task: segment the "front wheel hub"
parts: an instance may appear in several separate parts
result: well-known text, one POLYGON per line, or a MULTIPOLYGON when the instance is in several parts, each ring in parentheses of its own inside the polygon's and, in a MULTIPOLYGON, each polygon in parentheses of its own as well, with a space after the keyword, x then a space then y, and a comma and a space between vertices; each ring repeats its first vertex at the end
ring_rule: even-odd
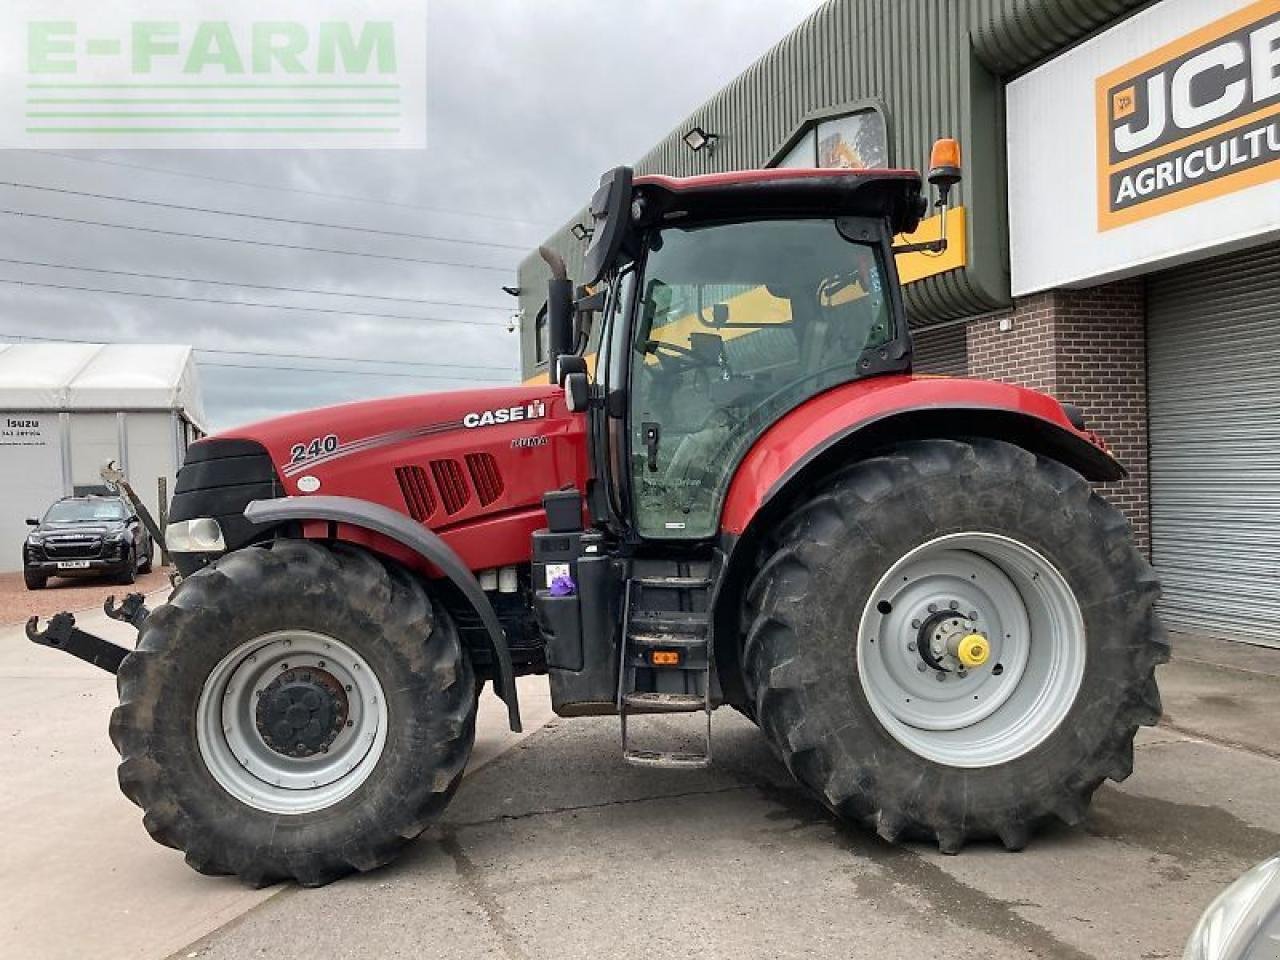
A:
POLYGON ((377 766, 387 738, 389 720, 385 694, 372 665, 352 647, 337 638, 304 629, 275 631, 247 640, 235 647, 214 667, 206 679, 196 709, 196 739, 203 761, 216 782, 236 799, 259 810, 281 814, 304 814, 326 809, 352 794, 377 766))
POLYGON ((310 757, 328 750, 344 727, 348 713, 348 700, 341 684, 330 672, 317 666, 312 668, 295 667, 281 673, 258 695, 255 716, 256 729, 268 747, 285 756, 295 758, 310 757))

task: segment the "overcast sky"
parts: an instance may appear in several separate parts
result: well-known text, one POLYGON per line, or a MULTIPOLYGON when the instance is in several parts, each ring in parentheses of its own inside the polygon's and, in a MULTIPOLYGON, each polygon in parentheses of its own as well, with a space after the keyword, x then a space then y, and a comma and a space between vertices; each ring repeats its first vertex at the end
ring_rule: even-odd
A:
POLYGON ((209 285, 0 262, 0 334, 88 340, 175 342, 262 355, 201 353, 200 366, 207 417, 215 429, 297 409, 362 397, 516 381, 518 338, 506 329, 515 302, 501 292, 522 256, 587 201, 601 171, 637 158, 815 9, 819 0, 657 0, 431 0, 429 7, 428 149, 424 151, 262 151, 0 152, 0 180, 227 210, 442 236, 446 241, 406 239, 181 211, 0 185, 0 207, 7 211, 464 263, 481 269, 274 249, 1 214, 0 259, 227 281, 233 285, 209 285), (22 286, 14 281, 317 308, 283 310, 22 286), (371 294, 391 300, 290 293, 234 285, 249 284, 371 294), (314 369, 246 370, 245 364, 314 369), (355 358, 393 360, 396 364, 355 363, 355 358), (335 362, 275 354, 344 358, 335 362))

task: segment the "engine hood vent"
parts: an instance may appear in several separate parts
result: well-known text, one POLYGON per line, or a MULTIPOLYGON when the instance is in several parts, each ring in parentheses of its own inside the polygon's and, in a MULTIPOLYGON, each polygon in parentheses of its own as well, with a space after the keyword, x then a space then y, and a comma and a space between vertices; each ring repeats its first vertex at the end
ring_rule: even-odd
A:
POLYGON ((411 517, 418 522, 426 522, 435 513, 437 504, 425 471, 422 467, 409 465, 395 468, 396 477, 411 517))
POLYGON ((504 483, 495 458, 490 453, 472 453, 466 455, 466 463, 474 486, 482 506, 488 506, 500 498, 504 489, 504 483))
POLYGON ((466 482, 461 466, 458 461, 451 459, 431 460, 431 473, 445 510, 447 514, 454 515, 461 511, 470 500, 470 489, 466 482))

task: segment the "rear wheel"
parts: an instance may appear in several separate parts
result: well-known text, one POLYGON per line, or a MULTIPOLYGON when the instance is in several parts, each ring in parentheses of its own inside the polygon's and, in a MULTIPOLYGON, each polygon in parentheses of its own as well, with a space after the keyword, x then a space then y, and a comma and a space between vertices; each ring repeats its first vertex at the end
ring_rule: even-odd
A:
POLYGON ((1159 591, 1153 572, 1133 546, 1125 519, 1072 470, 1006 443, 919 441, 855 465, 836 476, 789 517, 750 590, 751 623, 744 658, 759 723, 792 772, 838 814, 873 825, 886 839, 923 835, 953 853, 970 837, 998 836, 1012 850, 1022 847, 1035 826, 1051 816, 1075 824, 1103 778, 1124 779, 1132 768, 1132 740, 1139 724, 1153 724, 1161 712, 1153 667, 1168 658, 1167 642, 1151 608, 1159 591))
POLYGON ((135 650, 118 672, 121 703, 112 716, 112 738, 121 755, 120 783, 127 796, 145 810, 144 824, 156 841, 183 850, 190 865, 204 873, 234 873, 255 886, 289 878, 313 887, 355 870, 370 870, 389 862, 443 810, 462 776, 474 736, 475 705, 473 672, 448 615, 432 603, 419 581, 357 549, 286 540, 230 554, 181 582, 169 603, 148 616, 135 650))

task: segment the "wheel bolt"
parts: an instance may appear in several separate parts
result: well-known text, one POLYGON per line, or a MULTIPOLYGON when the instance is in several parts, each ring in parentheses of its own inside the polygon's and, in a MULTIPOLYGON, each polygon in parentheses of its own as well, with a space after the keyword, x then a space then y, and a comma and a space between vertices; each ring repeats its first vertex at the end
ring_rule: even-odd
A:
POLYGON ((346 684, 344 689, 348 692, 351 692, 353 688, 351 684, 346 684))
POLYGON ((957 610, 959 606, 958 601, 952 600, 949 604, 950 610, 957 610))
POLYGON ((925 672, 927 668, 924 663, 918 663, 917 668, 918 672, 925 672))
POLYGON ((354 721, 350 719, 348 719, 346 723, 347 728, 348 727, 353 727, 354 725, 354 721))
POLYGON ((936 603, 930 603, 928 606, 928 611, 931 613, 937 613, 938 608, 936 603))
POLYGON ((912 641, 908 643, 907 647, 910 652, 915 652, 917 648, 916 642, 912 641))
POLYGON ((936 678, 938 682, 945 682, 945 674, 941 672, 936 674, 936 678))
POLYGON ((289 664, 287 663, 282 663, 279 668, 283 671, 290 669, 289 668, 289 664))
POLYGON ((291 645, 291 640, 289 639, 283 639, 282 644, 287 647, 291 645))
POLYGON ((255 697, 261 697, 263 694, 263 690, 259 689, 254 692, 255 697))
POLYGON ((919 619, 913 619, 911 622, 911 627, 914 629, 919 629, 921 622, 919 619))
POLYGON ((977 621, 979 615, 977 611, 970 611, 968 615, 969 620, 977 621))

